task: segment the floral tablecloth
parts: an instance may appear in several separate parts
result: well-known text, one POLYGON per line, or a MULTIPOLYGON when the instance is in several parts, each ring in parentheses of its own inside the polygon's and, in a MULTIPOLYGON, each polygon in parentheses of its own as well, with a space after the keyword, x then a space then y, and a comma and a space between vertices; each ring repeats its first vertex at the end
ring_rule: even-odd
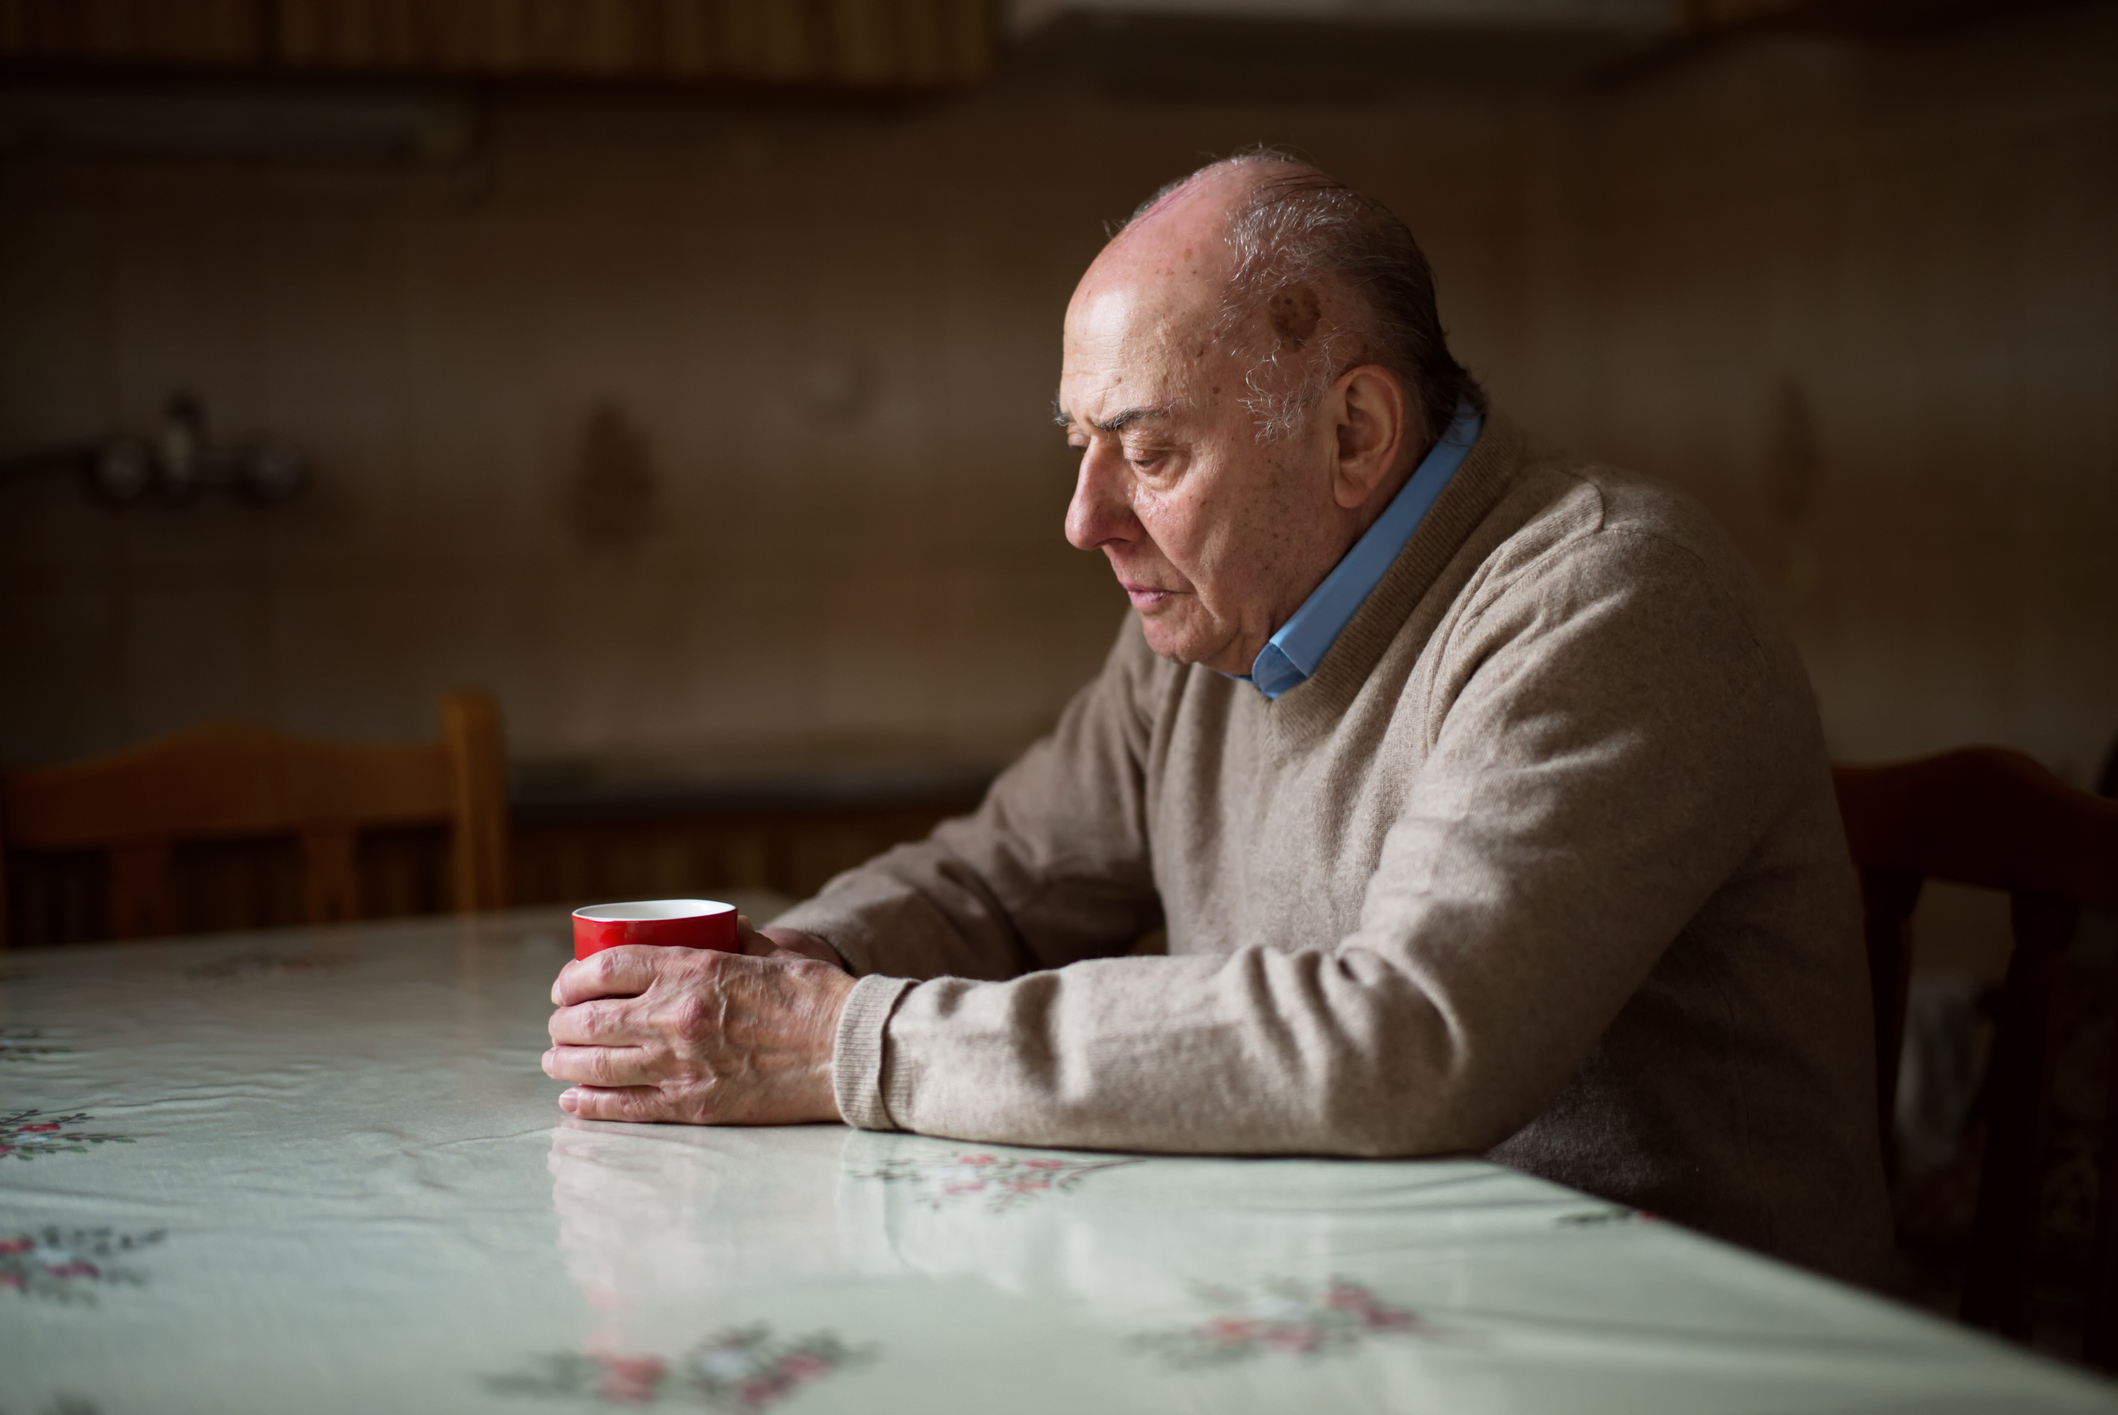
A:
POLYGON ((539 1068, 550 978, 568 955, 563 912, 0 954, 0 1411, 10 1415, 229 1415, 233 1412, 574 1411, 631 1405, 721 1411, 1474 1412, 2059 1411, 2118 1408, 2113 1386, 1591 1198, 1482 1163, 1187 1159, 1028 1151, 819 1127, 749 1131, 582 1124, 563 1117, 539 1068))

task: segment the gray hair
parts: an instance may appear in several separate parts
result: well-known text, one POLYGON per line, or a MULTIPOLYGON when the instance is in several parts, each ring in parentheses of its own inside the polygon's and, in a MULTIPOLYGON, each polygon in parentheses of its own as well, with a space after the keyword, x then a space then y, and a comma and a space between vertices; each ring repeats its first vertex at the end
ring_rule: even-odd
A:
POLYGON ((1214 324, 1215 339, 1251 361, 1243 405, 1258 419, 1260 440, 1274 441, 1298 434, 1337 376, 1359 363, 1378 363, 1403 377, 1417 404, 1426 438, 1439 438, 1464 402, 1483 414, 1487 399, 1476 379, 1451 356, 1437 311, 1431 268, 1407 227, 1384 206, 1282 150, 1260 146, 1211 164, 1164 186, 1138 208, 1124 226, 1130 228, 1166 197, 1211 171, 1235 165, 1269 169, 1228 214, 1225 236, 1236 260, 1214 324), (1316 286, 1351 296, 1350 318, 1320 331, 1316 286))

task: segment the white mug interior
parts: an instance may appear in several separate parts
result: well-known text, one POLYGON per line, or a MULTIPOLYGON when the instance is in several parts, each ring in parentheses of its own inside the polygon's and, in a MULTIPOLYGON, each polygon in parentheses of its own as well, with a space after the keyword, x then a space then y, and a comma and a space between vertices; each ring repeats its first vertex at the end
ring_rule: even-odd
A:
POLYGON ((625 922, 707 917, 736 912, 733 905, 718 901, 695 899, 670 899, 666 900, 637 901, 592 905, 574 911, 574 917, 592 922, 625 922))

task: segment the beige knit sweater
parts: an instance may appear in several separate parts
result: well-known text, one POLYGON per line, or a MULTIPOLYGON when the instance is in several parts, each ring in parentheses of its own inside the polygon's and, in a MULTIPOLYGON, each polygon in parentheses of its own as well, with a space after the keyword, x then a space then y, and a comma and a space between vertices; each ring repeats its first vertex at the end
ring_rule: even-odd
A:
POLYGON ((1307 681, 1270 703, 1247 684, 1156 658, 1130 617, 1102 671, 970 815, 845 875, 779 921, 829 939, 861 975, 836 1036, 838 1103, 852 1124, 987 1141, 1151 1151, 1386 1156, 1472 1152, 1830 1272, 1867 1279, 1880 1272, 1888 1231, 1872 1096, 1870 994, 1858 939, 1856 892, 1805 672, 1729 544, 1689 500, 1605 468, 1529 457, 1519 434, 1496 418, 1381 583, 1307 681), (1116 956, 1165 923, 1170 957, 1116 956))

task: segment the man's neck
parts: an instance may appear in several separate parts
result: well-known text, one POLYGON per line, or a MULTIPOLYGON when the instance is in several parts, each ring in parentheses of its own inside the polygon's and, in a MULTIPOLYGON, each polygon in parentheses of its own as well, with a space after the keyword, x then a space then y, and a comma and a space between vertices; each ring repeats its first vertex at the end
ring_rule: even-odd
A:
POLYGON ((1435 445, 1435 438, 1413 444, 1407 455, 1401 455, 1388 474, 1379 482, 1371 495, 1343 523, 1351 528, 1344 536, 1331 563, 1295 601, 1296 605, 1304 602, 1328 574, 1381 517, 1402 491, 1435 445))
MULTIPOLYGON (((1434 443, 1428 442, 1414 446, 1409 457, 1401 456, 1360 507, 1347 509, 1337 522, 1339 532, 1329 560, 1288 596, 1283 608, 1273 618, 1270 632, 1277 632, 1314 593, 1389 508, 1425 459, 1434 443)), ((1261 642, 1240 656, 1243 663, 1234 669, 1223 668, 1217 663, 1209 665, 1221 672, 1246 673, 1261 642)))
POLYGON ((1254 659, 1248 677, 1269 700, 1306 681, 1414 534, 1439 495, 1469 455, 1484 423, 1471 409, 1463 406, 1448 432, 1424 449, 1408 470, 1400 465, 1366 502, 1359 532, 1352 536, 1331 567, 1277 627, 1254 659), (1460 425, 1466 436, 1453 436, 1460 425))

